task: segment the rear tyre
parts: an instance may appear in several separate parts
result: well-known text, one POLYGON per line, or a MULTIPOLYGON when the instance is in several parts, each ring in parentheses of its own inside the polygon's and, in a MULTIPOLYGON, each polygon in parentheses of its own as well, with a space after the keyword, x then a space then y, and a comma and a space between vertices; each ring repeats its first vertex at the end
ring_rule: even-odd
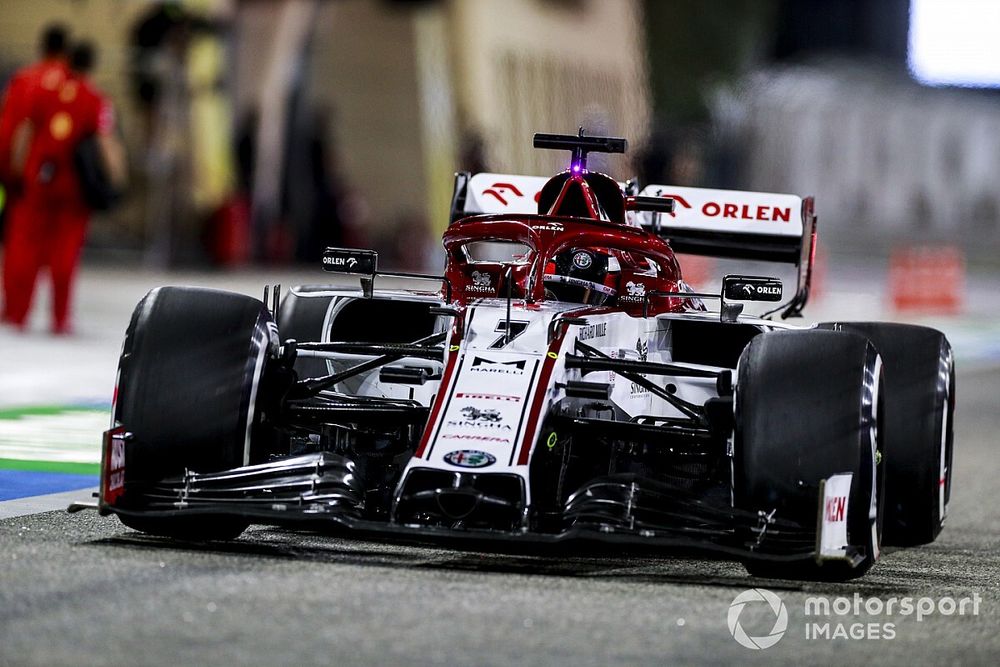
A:
MULTIPOLYGON (((258 404, 266 361, 277 344, 277 333, 269 313, 260 301, 243 295, 199 288, 165 287, 153 290, 137 305, 128 328, 120 364, 114 418, 133 436, 126 446, 126 495, 122 502, 129 503, 128 489, 190 471, 203 473, 225 470, 257 462, 253 442, 263 420, 258 404)), ((230 539, 239 535, 249 523, 244 520, 227 516, 135 517, 119 515, 125 525, 150 533, 185 539, 230 539)))
POLYGON ((777 511, 777 515, 812 528, 818 515, 820 482, 836 473, 853 473, 847 513, 847 543, 861 549, 865 560, 855 567, 837 560, 819 564, 812 560, 792 564, 755 561, 744 563, 751 575, 777 578, 843 581, 864 575, 878 558, 881 529, 883 474, 880 432, 881 362, 873 345, 861 336, 844 332, 820 331, 781 331, 756 336, 740 356, 735 394, 734 491, 737 505, 749 510, 777 511))
POLYGON ((819 326, 864 335, 875 345, 884 360, 886 379, 884 448, 886 453, 886 474, 884 543, 893 546, 912 546, 933 542, 942 529, 951 492, 955 393, 954 361, 950 344, 942 333, 926 327, 891 323, 830 323, 819 326))

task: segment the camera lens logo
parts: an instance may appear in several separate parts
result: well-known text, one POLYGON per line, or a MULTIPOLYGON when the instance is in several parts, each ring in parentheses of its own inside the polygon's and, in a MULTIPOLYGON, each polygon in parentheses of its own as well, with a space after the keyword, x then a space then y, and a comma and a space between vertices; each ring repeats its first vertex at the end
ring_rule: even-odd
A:
POLYGON ((737 595, 731 604, 728 612, 727 621, 730 633, 739 644, 747 648, 755 650, 766 649, 774 645, 782 638, 786 631, 788 623, 788 614, 785 606, 779 597, 774 593, 765 589, 756 588, 747 590, 737 595), (769 606, 775 617, 774 623, 769 633, 763 636, 749 636, 740 624, 740 617, 744 607, 751 603, 763 602, 769 606))

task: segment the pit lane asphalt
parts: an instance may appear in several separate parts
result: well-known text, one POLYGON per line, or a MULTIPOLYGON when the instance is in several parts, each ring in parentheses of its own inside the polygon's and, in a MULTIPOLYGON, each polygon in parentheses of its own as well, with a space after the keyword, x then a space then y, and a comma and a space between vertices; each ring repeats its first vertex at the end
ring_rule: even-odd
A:
MULTIPOLYGON (((182 544, 145 537, 95 513, 52 512, 0 521, 0 665, 120 665, 321 664, 325 665, 698 664, 749 662, 813 664, 993 664, 1000 653, 1000 516, 995 509, 1000 490, 997 457, 999 370, 959 369, 955 491, 946 528, 937 543, 919 549, 889 552, 870 574, 857 582, 837 585, 750 579, 739 566, 730 563, 607 556, 544 558, 528 555, 495 555, 337 539, 255 527, 234 543, 203 545, 182 544), (978 615, 933 615, 918 622, 914 616, 862 614, 818 619, 804 616, 804 599, 820 595, 853 599, 855 593, 866 599, 981 596, 978 615), (727 611, 736 594, 756 585, 778 593, 788 610, 787 634, 772 648, 754 651, 736 644, 727 627, 727 611), (836 623, 894 623, 895 639, 805 639, 806 620, 836 623)), ((776 618, 762 605, 749 605, 739 620, 750 635, 766 634, 776 618)))

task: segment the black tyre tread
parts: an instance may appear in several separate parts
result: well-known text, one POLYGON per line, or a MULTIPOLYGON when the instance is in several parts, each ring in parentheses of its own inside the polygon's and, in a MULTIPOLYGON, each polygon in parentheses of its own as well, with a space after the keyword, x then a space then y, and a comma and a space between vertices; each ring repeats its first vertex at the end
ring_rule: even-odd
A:
POLYGON ((250 358, 254 332, 269 315, 260 301, 244 295, 198 288, 166 287, 154 289, 140 302, 130 324, 119 384, 117 417, 133 435, 129 448, 128 479, 138 476, 160 478, 182 472, 185 467, 200 472, 228 469, 242 464, 248 407, 247 368, 250 358))
MULTIPOLYGON (((248 422, 256 412, 252 409, 253 385, 259 378, 258 360, 270 343, 270 315, 259 300, 239 294, 198 288, 164 287, 151 290, 135 309, 128 329, 119 366, 118 392, 114 417, 133 435, 126 445, 126 492, 123 502, 142 504, 141 494, 136 498, 129 489, 188 471, 211 472, 243 465, 248 422)), ((118 515, 126 526, 151 534, 187 540, 203 541, 235 538, 245 530, 249 522, 237 517, 200 515, 168 517, 118 515)))
MULTIPOLYGON (((871 479, 870 464, 863 466, 864 457, 871 458, 870 443, 862 407, 862 391, 877 353, 865 338, 853 333, 809 330, 768 332, 753 339, 740 358, 737 383, 736 500, 750 508, 777 508, 779 513, 808 525, 816 520, 819 479, 838 472, 854 472, 849 514, 849 538, 869 540, 871 526, 867 518, 871 479)), ((872 553, 855 569, 833 561, 822 566, 810 562, 791 565, 755 561, 744 563, 748 571, 755 576, 840 581, 862 576, 875 562, 872 553)))
MULTIPOLYGON (((334 297, 330 296, 303 296, 296 292, 308 295, 309 289, 304 287, 297 287, 290 291, 282 298, 278 318, 278 324, 283 340, 293 339, 299 342, 316 342, 322 340, 324 324, 327 312, 334 297)), ((294 366, 300 377, 318 377, 328 373, 326 360, 314 358, 297 358, 294 366)))
POLYGON ((885 322, 844 322, 819 325, 832 329, 856 332, 867 337, 881 353, 884 362, 886 379, 886 417, 884 446, 887 463, 886 506, 884 543, 893 546, 912 546, 934 542, 942 527, 938 497, 941 423, 944 413, 948 411, 948 466, 950 483, 954 397, 954 367, 951 347, 943 333, 929 327, 885 322), (942 380, 942 371, 946 371, 948 380, 942 380))

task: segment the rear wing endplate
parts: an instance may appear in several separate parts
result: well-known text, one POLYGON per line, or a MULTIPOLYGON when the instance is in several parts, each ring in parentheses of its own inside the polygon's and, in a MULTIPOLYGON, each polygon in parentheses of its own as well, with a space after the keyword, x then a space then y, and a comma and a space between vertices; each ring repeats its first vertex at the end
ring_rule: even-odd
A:
POLYGON ((816 220, 813 197, 803 198, 795 195, 657 185, 649 185, 640 192, 640 196, 668 198, 674 200, 674 211, 668 214, 644 212, 635 213, 634 222, 668 240, 675 252, 724 258, 764 261, 792 264, 798 267, 797 287, 791 300, 770 313, 780 312, 782 318, 800 316, 808 298, 816 240, 816 220))

